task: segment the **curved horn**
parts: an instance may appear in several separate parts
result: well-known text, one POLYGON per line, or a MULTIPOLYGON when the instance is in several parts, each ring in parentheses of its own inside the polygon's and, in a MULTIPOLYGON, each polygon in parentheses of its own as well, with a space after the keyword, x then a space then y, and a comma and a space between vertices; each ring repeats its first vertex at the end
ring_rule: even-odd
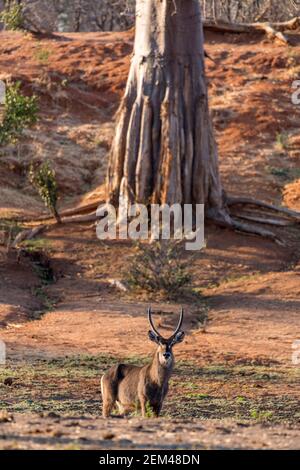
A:
POLYGON ((178 324, 175 330, 175 331, 172 336, 175 336, 179 331, 182 325, 183 321, 184 311, 182 307, 181 309, 180 316, 178 324))
POLYGON ((152 317, 151 307, 149 307, 148 310, 148 319, 151 327, 153 331, 156 335, 161 336, 160 334, 155 327, 153 322, 152 317))

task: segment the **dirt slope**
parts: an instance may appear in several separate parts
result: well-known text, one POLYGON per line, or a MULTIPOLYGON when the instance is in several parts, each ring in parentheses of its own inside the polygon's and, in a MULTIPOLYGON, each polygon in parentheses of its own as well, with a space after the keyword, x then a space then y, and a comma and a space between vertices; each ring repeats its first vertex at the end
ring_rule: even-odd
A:
MULTIPOLYGON (((26 181, 26 171, 31 160, 39 161, 50 157, 56 170, 63 203, 72 196, 85 194, 103 182, 107 160, 106 156, 113 134, 112 118, 125 87, 132 46, 133 32, 121 33, 94 33, 54 35, 47 38, 39 38, 19 33, 1 33, 0 56, 0 79, 21 80, 25 92, 37 94, 40 98, 40 119, 35 129, 26 131, 25 137, 19 144, 2 150, 6 157, 0 159, 1 211, 13 210, 19 213, 23 209, 42 210, 41 205, 26 181)), ((299 147, 298 126, 300 109, 291 102, 292 82, 298 78, 300 67, 300 46, 287 48, 263 41, 261 37, 208 34, 206 48, 216 63, 207 60, 207 73, 210 87, 211 105, 219 144, 221 172, 226 190, 232 194, 260 196, 266 200, 281 202, 283 196, 286 203, 295 208, 299 207, 299 147)))
MULTIPOLYGON (((195 331, 199 307, 192 304, 186 306, 186 326, 192 335, 180 348, 180 357, 187 359, 192 354, 194 360, 202 362, 214 358, 214 362, 239 358, 246 359, 265 357, 289 366, 293 342, 299 319, 299 269, 290 270, 289 266, 294 260, 295 253, 277 246, 270 242, 228 233, 227 240, 222 231, 210 229, 207 252, 197 254, 193 264, 194 286, 202 290, 210 307, 207 334, 195 331)), ((121 356, 125 348, 128 354, 147 354, 153 349, 152 344, 144 341, 147 328, 144 297, 137 299, 109 286, 109 279, 119 279, 134 249, 128 242, 99 242, 95 237, 94 229, 72 226, 67 234, 64 226, 46 236, 51 252, 51 262, 56 275, 56 282, 45 287, 44 296, 54 300, 55 308, 49 306, 49 312, 38 321, 11 327, 9 318, 2 317, 7 328, 1 333, 12 353, 23 356, 42 353, 48 356, 82 352, 92 354, 107 353, 121 356)), ((29 289, 22 279, 25 262, 21 259, 20 265, 10 274, 6 271, 6 282, 18 289, 29 289), (19 284, 15 273, 16 269, 19 271, 19 284)), ((155 308, 164 312, 178 312, 179 306, 157 302, 154 295, 150 301, 155 308)), ((5 310, 14 312, 15 296, 5 292, 6 283, 3 287, 3 294, 8 300, 5 310)), ((170 328, 177 320, 170 317, 167 324, 170 328)))

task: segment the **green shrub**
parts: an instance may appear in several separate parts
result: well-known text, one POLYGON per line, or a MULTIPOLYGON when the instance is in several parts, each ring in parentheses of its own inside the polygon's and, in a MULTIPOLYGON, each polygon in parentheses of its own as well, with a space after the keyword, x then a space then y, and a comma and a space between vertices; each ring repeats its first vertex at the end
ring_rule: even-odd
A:
POLYGON ((36 60, 44 64, 47 64, 49 60, 50 54, 51 56, 51 51, 47 49, 39 47, 36 50, 34 55, 35 55, 36 60))
POLYGON ((288 149, 289 145, 289 138, 288 134, 284 133, 277 133, 276 136, 276 148, 281 151, 286 150, 288 149))
POLYGON ((6 91, 5 105, 3 122, 0 126, 0 145, 3 145, 9 142, 16 140, 18 136, 22 133, 23 129, 37 122, 37 115, 38 109, 37 98, 35 95, 28 97, 23 95, 20 90, 20 81, 7 86, 6 91))
POLYGON ((137 251, 130 261, 130 266, 124 275, 125 282, 132 288, 136 289, 140 288, 149 292, 161 292, 168 298, 175 298, 185 290, 191 282, 191 276, 187 269, 190 260, 186 261, 182 260, 182 249, 180 245, 173 241, 157 241, 149 244, 146 243, 138 244, 137 251))
POLYGON ((31 183, 37 191, 45 205, 55 217, 58 223, 62 222, 57 210, 58 193, 55 172, 50 166, 48 162, 46 161, 37 168, 34 168, 32 164, 29 171, 29 179, 31 183))
POLYGON ((271 411, 262 411, 255 409, 251 409, 250 412, 250 417, 254 420, 265 422, 272 420, 274 413, 271 411))
POLYGON ((20 4, 16 1, 11 2, 13 3, 9 2, 10 3, 6 4, 5 8, 0 14, 0 21, 4 23, 6 29, 9 30, 17 30, 22 29, 23 21, 23 15, 22 8, 23 10, 22 4, 20 4))

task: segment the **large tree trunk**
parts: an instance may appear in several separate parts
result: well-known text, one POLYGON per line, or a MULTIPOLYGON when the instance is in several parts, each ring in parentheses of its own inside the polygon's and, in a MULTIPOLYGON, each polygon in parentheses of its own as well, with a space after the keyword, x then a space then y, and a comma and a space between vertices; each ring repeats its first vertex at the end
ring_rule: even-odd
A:
POLYGON ((194 0, 136 0, 136 32, 134 50, 126 91, 118 113, 115 137, 111 151, 108 175, 108 187, 109 201, 117 205, 125 200, 147 203, 205 203, 207 214, 227 218, 223 205, 223 194, 218 171, 218 158, 208 103, 207 87, 204 68, 203 31, 200 4, 194 0))

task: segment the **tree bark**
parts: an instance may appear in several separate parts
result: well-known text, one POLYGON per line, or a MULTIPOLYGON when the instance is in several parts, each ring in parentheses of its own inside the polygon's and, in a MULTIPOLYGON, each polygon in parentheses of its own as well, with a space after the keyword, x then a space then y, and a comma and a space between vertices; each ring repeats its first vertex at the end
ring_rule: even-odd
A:
POLYGON ((209 113, 207 87, 204 66, 203 29, 201 15, 200 2, 192 0, 136 0, 136 31, 134 49, 125 95, 118 112, 115 137, 110 156, 108 175, 108 200, 118 206, 122 201, 148 203, 205 203, 207 213, 211 212, 218 217, 226 217, 223 200, 223 195, 218 168, 218 158, 211 118, 209 113))

